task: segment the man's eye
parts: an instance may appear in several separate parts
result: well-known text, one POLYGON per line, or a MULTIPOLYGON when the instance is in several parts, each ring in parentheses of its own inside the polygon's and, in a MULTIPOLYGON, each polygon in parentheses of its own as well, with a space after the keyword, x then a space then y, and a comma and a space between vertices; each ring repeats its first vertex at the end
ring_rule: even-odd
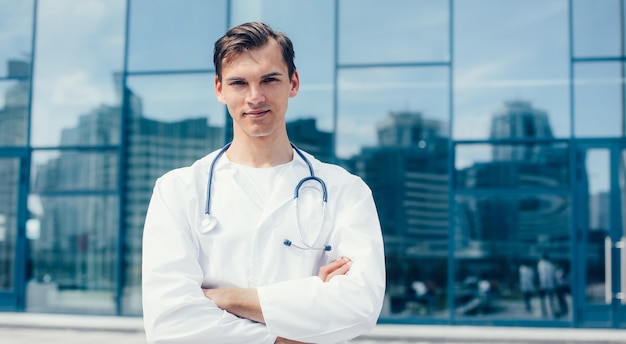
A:
POLYGON ((263 80, 267 83, 279 80, 275 78, 267 78, 263 80))
POLYGON ((246 84, 242 81, 233 81, 229 84, 235 86, 241 85, 243 85, 246 84))

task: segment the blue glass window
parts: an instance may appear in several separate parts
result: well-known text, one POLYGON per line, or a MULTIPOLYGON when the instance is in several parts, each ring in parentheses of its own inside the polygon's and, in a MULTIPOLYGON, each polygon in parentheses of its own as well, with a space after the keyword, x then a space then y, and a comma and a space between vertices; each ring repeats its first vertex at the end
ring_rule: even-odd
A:
POLYGON ((34 146, 79 145, 106 145, 119 143, 120 92, 121 86, 119 75, 123 67, 124 45, 125 1, 121 0, 104 1, 100 0, 43 0, 38 3, 37 57, 35 61, 35 70, 33 92, 31 141, 34 146))
POLYGON ((19 146, 26 145, 27 141, 29 99, 30 91, 30 82, 26 80, 6 81, 0 81, 0 146, 19 146))
POLYGON ((624 135, 623 122, 623 113, 622 104, 624 95, 622 94, 621 63, 617 62, 606 62, 602 63, 576 63, 574 71, 574 127, 576 137, 618 137, 624 135))
POLYGON ((569 265, 571 252, 570 233, 571 202, 567 196, 543 194, 507 196, 498 195, 482 196, 457 196, 455 214, 455 292, 454 296, 455 312, 459 317, 479 317, 483 319, 551 319, 566 315, 565 309, 571 309, 571 300, 567 308, 561 305, 559 312, 545 299, 555 296, 536 293, 535 281, 539 280, 542 269, 538 269, 539 259, 544 258, 550 261, 555 270, 562 269, 564 276, 571 270, 569 265), (524 291, 530 291, 532 298, 524 299, 524 291))
POLYGON ((572 0, 573 39, 573 47, 574 57, 578 58, 591 57, 605 57, 609 56, 614 57, 620 55, 620 35, 621 31, 620 20, 620 0, 606 0, 602 1, 588 0, 572 0))
POLYGON ((31 192, 62 192, 73 191, 86 192, 95 191, 99 192, 106 191, 114 191, 118 189, 118 152, 114 150, 107 152, 99 151, 95 152, 62 150, 46 150, 42 151, 34 151, 32 155, 31 192))
POLYGON ((383 63, 381 64, 428 62, 450 62, 449 42, 450 24, 449 1, 406 0, 396 1, 392 3, 381 1, 343 0, 339 2, 339 63, 341 65, 383 63))
POLYGON ((226 31, 226 1, 181 0, 177 1, 157 0, 132 0, 130 10, 129 47, 128 64, 129 71, 184 70, 213 69, 213 43, 226 31))
POLYGON ((339 161, 354 173, 362 177, 372 190, 376 203, 384 237, 388 274, 388 296, 392 306, 383 316, 392 318, 407 313, 430 317, 445 314, 446 307, 447 265, 445 258, 448 247, 448 207, 449 82, 449 69, 445 67, 390 67, 386 68, 347 68, 339 70, 338 83, 338 121, 336 135, 336 147, 339 161))
POLYGON ((336 144, 337 156, 342 159, 348 159, 367 147, 380 147, 398 145, 432 149, 446 145, 449 134, 449 107, 448 68, 440 67, 418 68, 399 67, 395 68, 341 69, 339 74, 338 121, 336 144))
POLYGON ((569 83, 568 2, 564 0, 550 1, 535 0, 525 1, 477 0, 455 0, 454 51, 454 120, 453 137, 457 139, 490 139, 490 125, 495 114, 504 105, 510 102, 526 102, 535 111, 543 111, 548 115, 553 137, 570 137, 569 83))
POLYGON ((455 157, 456 179, 455 185, 459 189, 494 189, 498 188, 527 189, 532 188, 565 189, 569 184, 569 152, 565 143, 555 143, 551 144, 545 143, 530 142, 517 144, 477 144, 457 145, 455 157))
POLYGON ((29 196, 29 211, 31 215, 28 225, 29 229, 30 279, 27 285, 26 309, 31 312, 55 312, 103 314, 115 314, 116 268, 117 263, 118 239, 119 204, 117 195, 85 196, 47 196, 34 193, 29 196))

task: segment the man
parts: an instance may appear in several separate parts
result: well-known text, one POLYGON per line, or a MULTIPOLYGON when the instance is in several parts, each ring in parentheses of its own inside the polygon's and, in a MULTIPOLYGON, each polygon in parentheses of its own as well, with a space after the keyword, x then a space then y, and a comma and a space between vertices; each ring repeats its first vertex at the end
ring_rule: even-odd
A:
POLYGON ((535 274, 533 270, 528 263, 522 262, 519 267, 519 282, 520 290, 523 296, 526 311, 529 313, 532 313, 532 297, 536 288, 534 283, 535 279, 535 274))
POLYGON ((540 258, 537 264, 537 268, 539 279, 539 294, 541 303, 542 315, 547 318, 548 314, 548 306, 550 311, 555 318, 558 317, 558 311, 555 300, 555 271, 556 269, 554 265, 550 260, 548 254, 544 253, 540 258))
POLYGON ((262 23, 246 23, 231 29, 215 43, 214 58, 216 74, 214 85, 217 99, 226 105, 233 120, 233 142, 224 149, 213 152, 189 166, 169 172, 157 180, 146 218, 143 242, 143 302, 146 333, 149 343, 343 343, 371 329, 375 324, 382 306, 385 282, 383 243, 377 213, 370 190, 362 180, 337 166, 323 163, 292 146, 286 133, 286 115, 288 99, 296 96, 299 89, 299 75, 295 67, 293 47, 290 39, 262 23))

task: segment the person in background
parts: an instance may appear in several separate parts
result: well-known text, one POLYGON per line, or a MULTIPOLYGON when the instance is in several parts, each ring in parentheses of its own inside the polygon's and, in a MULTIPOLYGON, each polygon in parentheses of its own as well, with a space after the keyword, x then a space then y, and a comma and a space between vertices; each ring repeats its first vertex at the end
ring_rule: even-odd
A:
POLYGON ((519 265, 519 282, 520 290, 523 296, 526 311, 529 313, 532 313, 532 298, 535 291, 535 275, 534 270, 526 263, 524 262, 519 265))
POLYGON ((569 311, 567 296, 570 291, 569 283, 566 271, 563 266, 559 264, 555 272, 555 292, 559 307, 559 312, 558 316, 563 317, 567 315, 569 311))
POLYGON ((558 311, 555 298, 555 273, 556 269, 554 265, 550 260, 547 254, 543 254, 539 260, 537 266, 539 281, 539 293, 541 304, 542 314, 545 318, 549 315, 548 308, 554 317, 558 317, 558 311))
POLYGON ((222 149, 210 153, 190 166, 168 172, 156 181, 146 217, 143 238, 142 289, 145 332, 149 343, 344 343, 374 328, 381 310, 385 291, 385 266, 381 228, 371 191, 362 180, 338 166, 322 162, 292 145, 286 131, 286 116, 289 99, 299 94, 300 78, 294 63, 293 45, 288 37, 260 21, 235 26, 216 42, 214 49, 215 76, 214 83, 217 100, 226 105, 233 122, 233 138, 231 143, 222 149))

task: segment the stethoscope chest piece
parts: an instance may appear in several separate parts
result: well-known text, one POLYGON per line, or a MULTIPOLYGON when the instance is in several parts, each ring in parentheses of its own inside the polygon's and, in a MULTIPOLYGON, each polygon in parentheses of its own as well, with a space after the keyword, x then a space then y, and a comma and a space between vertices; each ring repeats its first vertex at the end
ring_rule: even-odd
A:
POLYGON ((204 219, 202 221, 199 230, 200 233, 204 234, 209 232, 215 228, 218 222, 216 217, 212 215, 206 215, 204 219))

